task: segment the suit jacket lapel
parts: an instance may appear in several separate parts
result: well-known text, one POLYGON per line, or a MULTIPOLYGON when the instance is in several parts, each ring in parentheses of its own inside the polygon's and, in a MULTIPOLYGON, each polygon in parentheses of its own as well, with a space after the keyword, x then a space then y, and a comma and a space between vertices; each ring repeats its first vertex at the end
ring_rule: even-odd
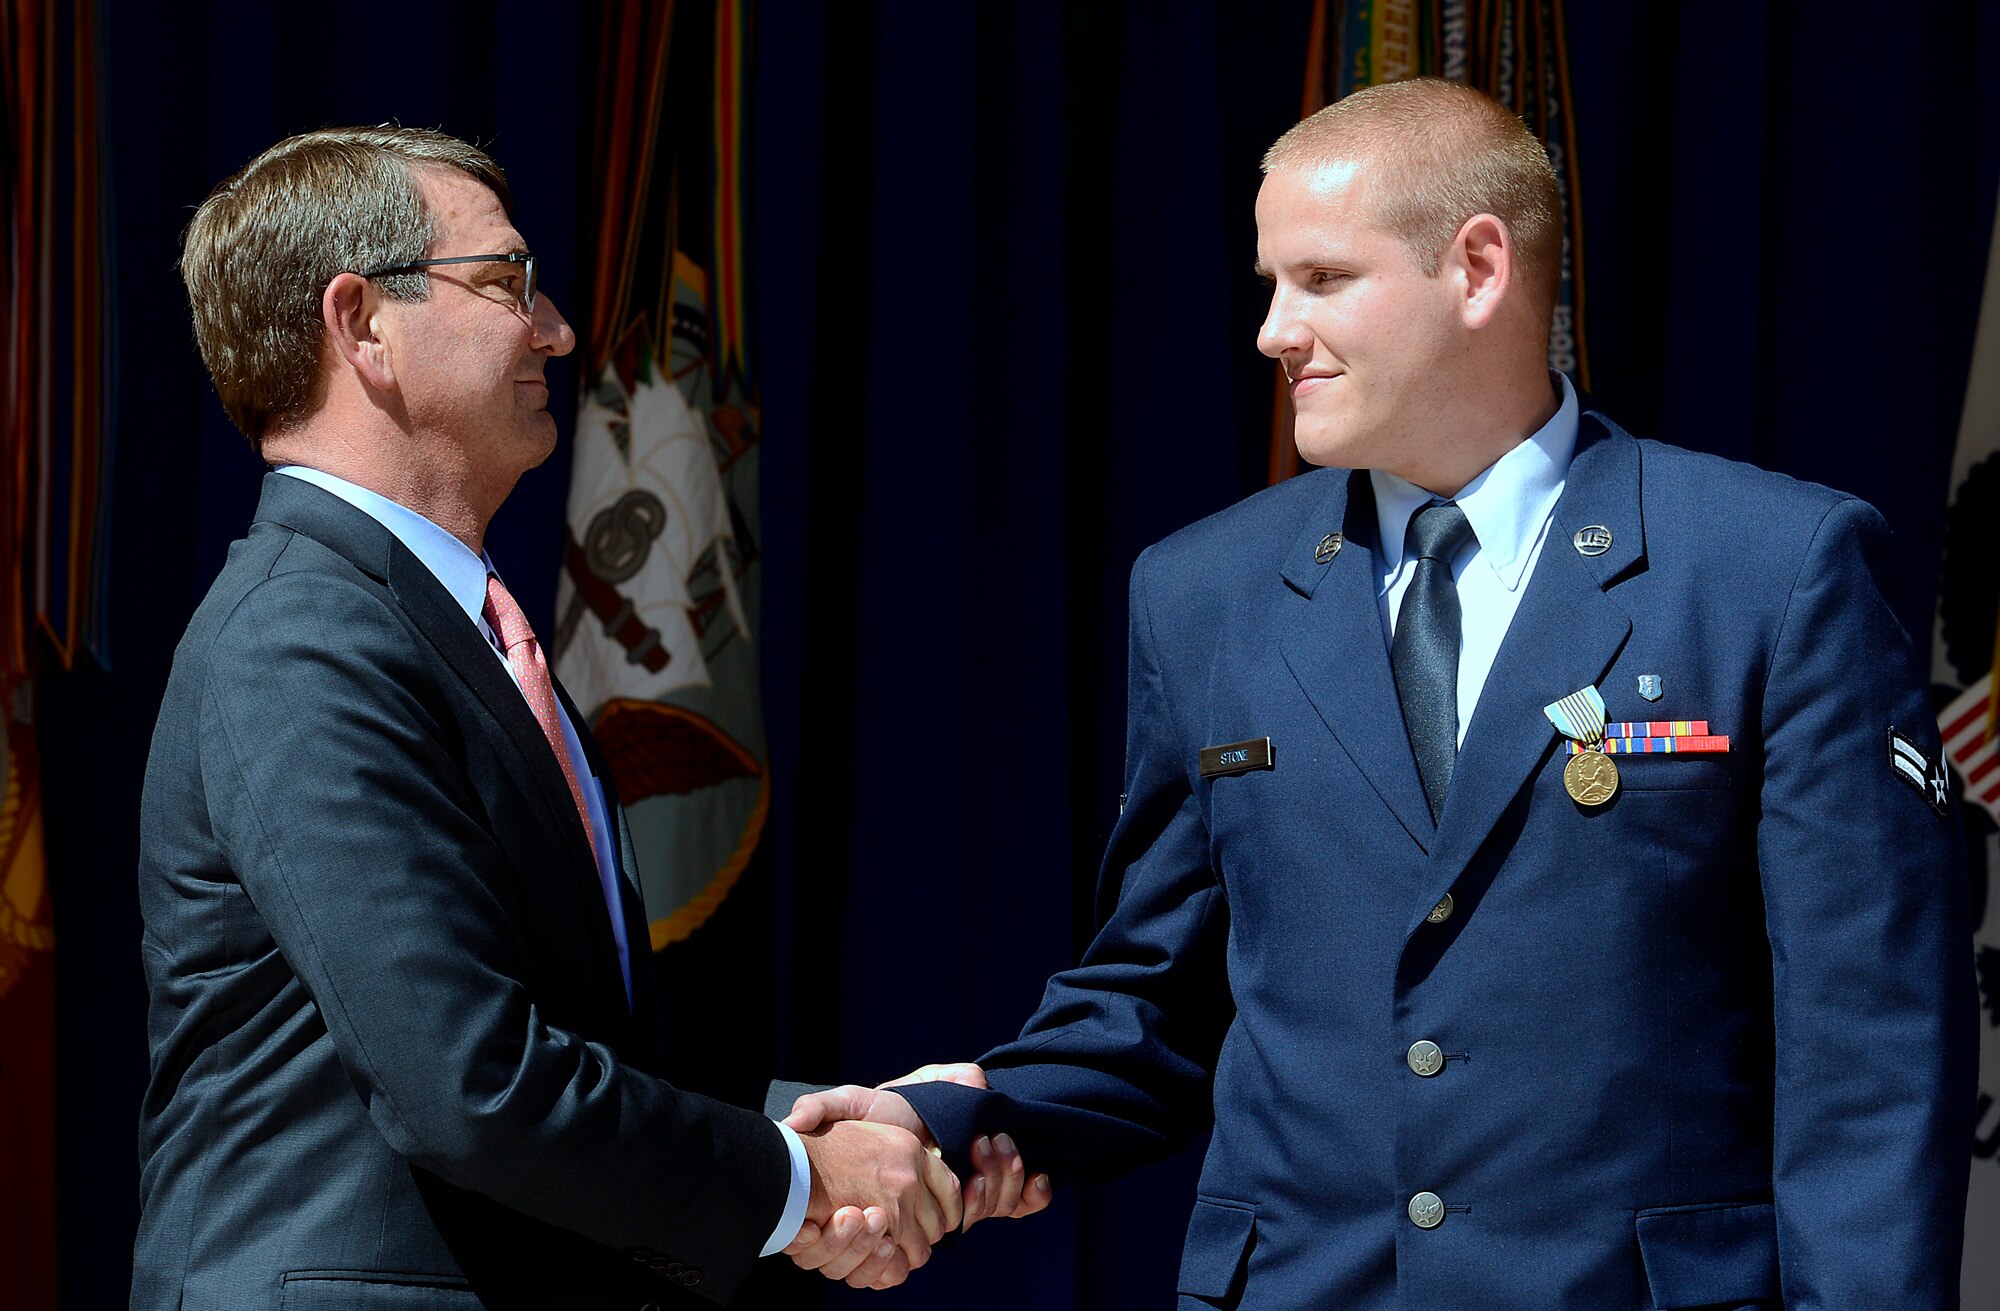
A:
POLYGON ((1644 562, 1639 450, 1635 440, 1591 413, 1583 417, 1577 451, 1530 581, 1482 690, 1459 755, 1420 897, 1412 902, 1412 934, 1463 871, 1523 785, 1559 745, 1561 739, 1543 713, 1543 706, 1583 687, 1596 685, 1631 633, 1630 615, 1606 588, 1644 562), (1613 545, 1601 555, 1586 558, 1572 545, 1576 531, 1593 525, 1610 529, 1613 545))
POLYGON ((581 764, 604 786, 607 813, 615 822, 614 851, 619 861, 620 873, 630 892, 642 895, 643 889, 638 875, 635 850, 632 846, 616 784, 588 721, 579 711, 560 680, 552 675, 551 681, 556 695, 575 728, 586 758, 581 764))
MULTIPOLYGON (((516 749, 507 762, 530 795, 540 797, 544 819, 569 866, 567 882, 581 900, 592 946, 593 968, 609 1014, 623 1021, 630 1011, 609 916, 623 910, 606 906, 595 857, 561 767, 523 695, 482 634, 430 571, 407 550, 397 549, 391 563, 391 588, 421 631, 473 691, 516 749)), ((572 724, 581 724, 571 707, 572 724)))
POLYGON ((622 916, 626 934, 628 964, 631 971, 631 1008, 638 1033, 653 1033, 652 990, 649 974, 650 927, 629 826, 614 779, 587 720, 570 697, 560 680, 551 676, 554 691, 575 729, 586 758, 581 764, 603 786, 606 816, 613 826, 612 847, 619 869, 620 904, 609 911, 622 916))
POLYGON ((1344 751, 1420 848, 1430 849, 1434 827, 1409 743, 1386 649, 1378 605, 1373 496, 1363 471, 1323 474, 1332 488, 1320 511, 1310 517, 1285 557, 1284 576, 1291 588, 1307 599, 1282 637, 1281 650, 1288 667, 1344 751), (1325 534, 1338 528, 1345 540, 1329 561, 1319 559, 1325 534))
POLYGON ((388 531, 369 516, 320 488, 274 472, 267 475, 256 518, 291 528, 334 550, 383 583, 420 632, 472 692, 515 749, 502 759, 525 795, 538 800, 543 826, 569 867, 562 882, 584 901, 585 919, 590 926, 594 970, 603 989, 615 988, 614 1016, 628 1011, 594 858, 561 770, 527 703, 486 640, 435 576, 388 531))
POLYGON ((636 855, 625 814, 615 797, 608 797, 616 830, 617 848, 623 878, 620 884, 623 904, 620 909, 626 926, 629 964, 632 974, 631 1008, 636 1029, 651 1044, 658 1029, 657 1003, 651 961, 653 953, 649 919, 638 878, 636 855))

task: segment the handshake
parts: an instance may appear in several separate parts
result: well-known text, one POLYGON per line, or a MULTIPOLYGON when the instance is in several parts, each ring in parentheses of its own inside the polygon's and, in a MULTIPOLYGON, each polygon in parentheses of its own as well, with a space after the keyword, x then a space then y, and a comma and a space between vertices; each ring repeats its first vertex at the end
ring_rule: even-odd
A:
POLYGON ((979 1219, 1025 1217, 1048 1207, 1053 1190, 1047 1174, 1028 1176, 1018 1150, 1005 1134, 976 1140, 970 1148, 974 1175, 963 1185, 941 1159, 926 1125, 895 1086, 939 1080, 984 1088, 987 1082, 979 1065, 929 1065, 876 1089, 849 1085, 799 1097, 785 1123, 800 1134, 811 1165, 811 1192, 803 1228, 784 1252, 800 1266, 856 1287, 888 1288, 900 1284, 929 1258, 931 1247, 945 1232, 970 1229, 979 1219))

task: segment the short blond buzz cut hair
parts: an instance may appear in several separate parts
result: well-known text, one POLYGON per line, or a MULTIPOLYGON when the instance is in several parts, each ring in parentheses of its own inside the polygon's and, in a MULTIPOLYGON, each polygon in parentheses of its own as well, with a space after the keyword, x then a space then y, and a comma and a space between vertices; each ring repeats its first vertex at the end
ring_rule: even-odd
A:
POLYGON ((1308 116, 1279 137, 1262 158, 1262 172, 1307 168, 1342 160, 1369 159, 1378 165, 1370 180, 1381 225, 1406 241, 1427 277, 1438 273, 1443 253, 1468 218, 1484 212, 1502 220, 1512 240, 1523 281, 1545 313, 1553 313, 1562 272, 1563 228, 1559 185, 1547 152, 1516 115, 1484 93, 1455 81, 1426 77, 1368 86, 1308 116))

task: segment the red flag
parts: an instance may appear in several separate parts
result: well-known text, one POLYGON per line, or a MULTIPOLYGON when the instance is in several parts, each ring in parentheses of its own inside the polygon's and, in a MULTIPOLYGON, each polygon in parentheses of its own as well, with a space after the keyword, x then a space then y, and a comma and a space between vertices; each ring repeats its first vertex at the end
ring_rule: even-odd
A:
POLYGON ((0 723, 4 723, 5 754, 0 754, 0 1303, 17 1311, 54 1311, 55 1297, 55 1146, 53 938, 43 846, 38 765, 33 727, 19 711, 28 703, 28 683, 0 684, 0 723))

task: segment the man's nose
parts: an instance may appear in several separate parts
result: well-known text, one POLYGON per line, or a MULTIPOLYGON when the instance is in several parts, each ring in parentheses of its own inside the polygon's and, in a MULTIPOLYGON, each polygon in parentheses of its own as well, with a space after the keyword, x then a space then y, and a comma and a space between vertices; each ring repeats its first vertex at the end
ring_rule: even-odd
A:
POLYGON ((574 350, 576 343, 574 331, 556 306, 552 298, 538 294, 533 314, 534 344, 536 349, 545 351, 552 356, 564 356, 574 350))
POLYGON ((1280 359, 1288 352, 1302 348, 1307 343, 1303 322, 1291 310, 1283 293, 1280 289, 1273 294, 1269 308, 1257 334, 1257 347, 1260 352, 1274 359, 1280 359))

